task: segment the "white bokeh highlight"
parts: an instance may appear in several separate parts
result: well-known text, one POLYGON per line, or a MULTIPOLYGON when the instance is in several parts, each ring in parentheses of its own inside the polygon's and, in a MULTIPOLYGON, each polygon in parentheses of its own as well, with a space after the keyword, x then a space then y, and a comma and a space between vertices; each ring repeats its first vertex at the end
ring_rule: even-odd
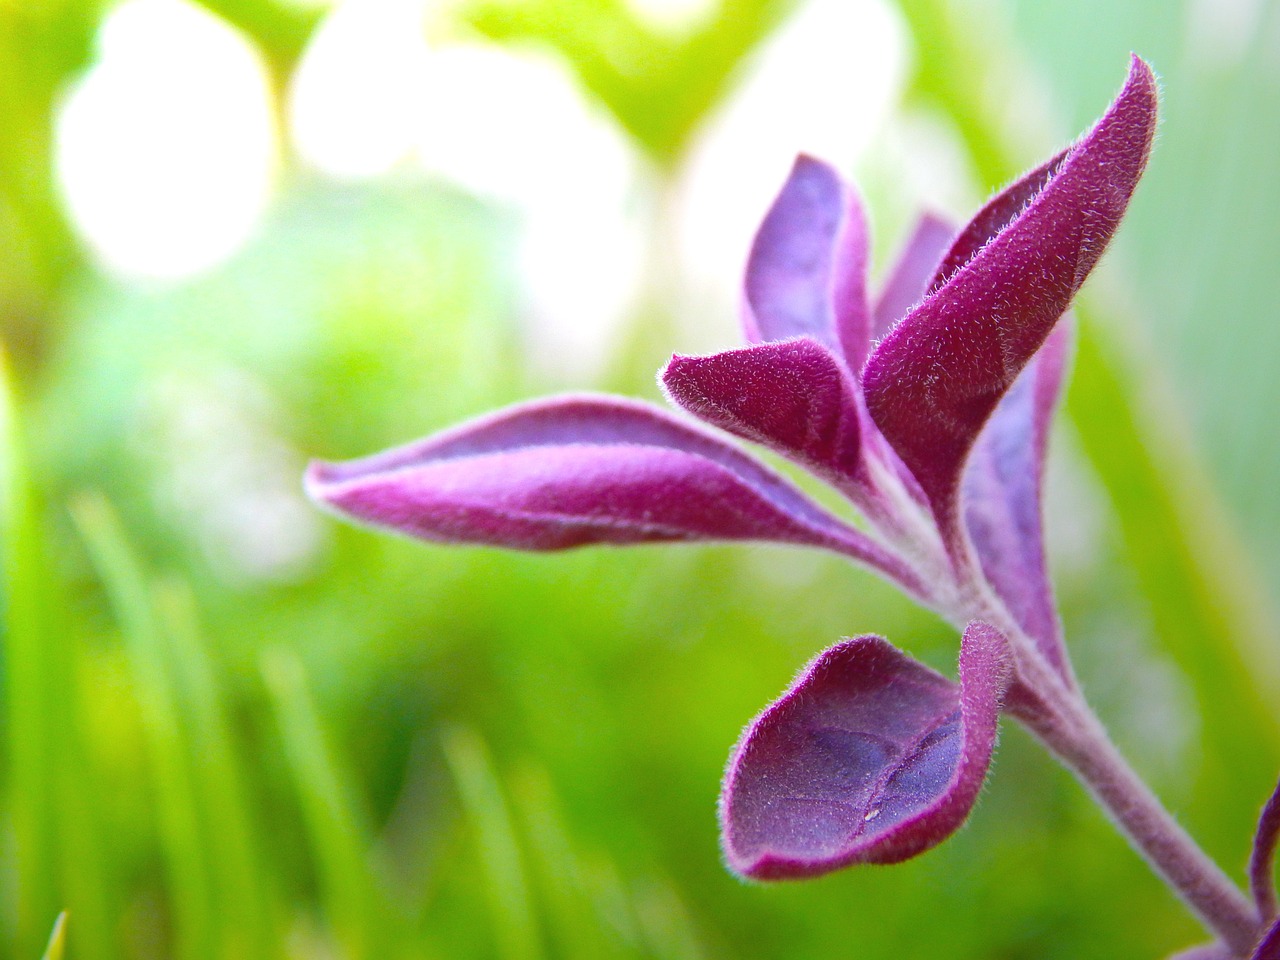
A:
MULTIPOLYGON (((723 317, 736 313, 742 271, 754 233, 799 152, 807 153, 832 163, 847 177, 889 118, 901 92, 907 70, 907 31, 896 12, 881 0, 810 0, 757 52, 744 79, 704 130, 690 159, 683 182, 679 232, 679 259, 688 275, 689 291, 701 327, 707 315, 723 317)), ((711 334, 722 340, 737 333, 727 325, 711 334)), ((688 335, 695 338, 700 332, 690 327, 688 335)))
POLYGON ((413 153, 423 98, 427 91, 428 49, 425 37, 426 8, 422 0, 347 0, 329 12, 311 37, 291 81, 288 100, 289 127, 294 147, 305 162, 332 177, 347 179, 375 177, 389 172, 413 153))
POLYGON ((637 210, 635 153, 611 118, 587 100, 564 66, 550 57, 479 44, 455 44, 432 51, 429 94, 424 100, 419 157, 428 172, 515 212, 521 225, 517 265, 525 297, 531 358, 547 375, 568 380, 587 378, 605 362, 638 298, 643 257, 643 224, 637 210))
POLYGON ((513 214, 519 233, 516 261, 531 360, 554 379, 588 379, 603 363, 637 297, 643 239, 633 211, 635 176, 633 151, 609 116, 589 103, 563 64, 550 56, 488 44, 450 40, 439 21, 447 7, 424 0, 345 0, 329 13, 309 43, 291 84, 288 109, 291 135, 298 154, 310 167, 334 178, 357 179, 414 171, 439 179, 513 214))
POLYGON ((204 271, 232 256, 250 236, 271 196, 277 160, 277 141, 268 73, 259 54, 238 31, 188 0, 126 0, 107 15, 99 31, 97 62, 70 88, 55 116, 55 162, 57 179, 73 225, 105 268, 124 277, 179 280, 204 271))

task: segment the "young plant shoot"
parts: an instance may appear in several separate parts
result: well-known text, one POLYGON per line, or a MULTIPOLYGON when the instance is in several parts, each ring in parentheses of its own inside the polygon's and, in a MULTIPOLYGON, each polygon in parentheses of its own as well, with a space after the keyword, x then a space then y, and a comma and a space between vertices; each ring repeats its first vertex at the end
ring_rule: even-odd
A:
POLYGON ((311 465, 306 484, 316 501, 352 519, 427 540, 547 551, 592 544, 758 540, 825 549, 871 568, 953 623, 961 636, 957 680, 933 672, 876 635, 844 640, 819 654, 790 688, 751 723, 732 752, 719 800, 723 850, 732 870, 757 880, 807 877, 859 863, 896 863, 949 838, 968 818, 989 768, 1001 712, 1018 719, 1079 778, 1156 871, 1196 914, 1215 939, 1190 955, 1208 958, 1280 959, 1272 864, 1280 823, 1280 798, 1272 797, 1258 826, 1247 897, 1177 824, 1114 748, 1075 681, 1046 568, 1041 501, 1048 432, 1061 389, 1070 336, 1068 306, 1112 239, 1146 165, 1157 123, 1157 83, 1149 67, 1135 56, 1123 88, 1104 116, 1075 143, 998 194, 958 233, 931 217, 921 221, 877 296, 867 290, 867 227, 856 193, 829 165, 801 155, 755 237, 746 270, 743 317, 747 346, 707 356, 674 356, 659 376, 669 401, 712 429, 647 403, 607 396, 571 395, 518 405, 409 445, 354 461, 311 465), (825 481, 862 513, 866 528, 851 527, 725 435, 769 448, 825 481))

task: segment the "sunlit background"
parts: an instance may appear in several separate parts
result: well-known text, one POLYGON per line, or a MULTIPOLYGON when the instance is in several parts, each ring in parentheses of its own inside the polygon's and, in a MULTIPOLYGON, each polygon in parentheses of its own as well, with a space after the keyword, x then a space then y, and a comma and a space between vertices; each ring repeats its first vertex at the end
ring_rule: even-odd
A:
POLYGON ((0 957, 40 958, 61 910, 72 958, 497 958, 501 960, 1163 957, 1203 936, 1072 782, 1018 728, 1007 727, 991 782, 967 830, 916 862, 775 887, 741 885, 720 863, 713 809, 723 762, 740 729, 815 652, 844 634, 878 631, 943 671, 953 669, 957 638, 874 579, 833 559, 768 547, 597 549, 540 557, 417 545, 341 525, 305 502, 299 480, 308 457, 357 457, 513 400, 569 389, 605 389, 658 399, 653 373, 668 357, 734 345, 742 264, 754 229, 798 151, 825 157, 858 182, 871 215, 878 277, 922 209, 961 220, 991 191, 1066 143, 1105 108, 1137 50, 1163 78, 1163 121, 1153 162, 1115 247, 1083 298, 1073 385, 1056 433, 1049 503, 1052 563, 1080 675, 1123 748, 1204 846, 1239 877, 1255 817, 1280 767, 1280 439, 1275 432, 1280 346, 1280 3, 1260 0, 281 0, 0 0, 0 322, 8 385, 2 417, 4 635, 0 727, 0 957))

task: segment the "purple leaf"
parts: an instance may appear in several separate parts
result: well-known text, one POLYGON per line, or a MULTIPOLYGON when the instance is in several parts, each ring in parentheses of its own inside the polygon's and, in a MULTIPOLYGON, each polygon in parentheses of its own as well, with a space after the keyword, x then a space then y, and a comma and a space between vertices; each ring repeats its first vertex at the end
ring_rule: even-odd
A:
POLYGON ((869 345, 869 317, 865 288, 867 233, 861 207, 853 190, 830 165, 802 154, 797 158, 788 179, 760 226, 749 256, 746 273, 744 322, 749 342, 784 340, 809 335, 843 357, 853 372, 860 371, 869 345))
POLYGON ((1043 167, 1007 191, 1005 197, 1031 196, 1025 207, 997 198, 962 235, 954 260, 963 264, 890 331, 869 359, 863 374, 868 410, 876 424, 920 483, 953 551, 958 551, 961 540, 956 499, 963 463, 984 422, 1059 319, 1114 233, 1146 163, 1156 123, 1157 90, 1154 77, 1145 63, 1135 57, 1125 87, 1102 119, 1065 156, 1058 167, 1043 167), (1020 211, 1001 227, 1005 215, 1016 205, 1020 211), (989 228, 998 231, 984 243, 979 241, 989 228))
POLYGON ((978 438, 964 471, 962 500, 966 527, 984 574, 1015 619, 1063 677, 1071 673, 1065 652, 1044 550, 1041 498, 1049 425, 1059 397, 1071 329, 1065 322, 1057 327, 996 408, 978 438))
POLYGON ((807 337, 763 344, 701 357, 674 356, 659 378, 672 401, 709 424, 768 447, 818 471, 838 484, 848 484, 862 473, 859 416, 856 388, 843 364, 824 346, 807 337))
POLYGON ((1248 960, 1280 960, 1280 920, 1276 920, 1268 928, 1248 960))
POLYGON ((1277 915, 1277 902, 1274 877, 1274 860, 1278 838, 1280 838, 1280 782, 1264 807, 1259 820, 1249 864, 1249 875, 1251 889, 1263 920, 1268 922, 1277 915))
POLYGON ((308 492, 317 500, 353 518, 431 541, 495 545, 534 550, 554 550, 589 544, 692 540, 767 540, 826 547, 888 570, 900 578, 912 579, 875 544, 816 505, 792 485, 729 444, 650 405, 611 397, 568 396, 512 407, 413 444, 345 463, 313 463, 307 473, 308 492))
POLYGON ((874 635, 845 640, 816 657, 792 687, 746 729, 730 760, 721 799, 722 842, 730 867, 755 880, 809 877, 856 863, 892 863, 907 859, 940 843, 961 826, 971 811, 988 768, 997 735, 997 718, 1011 671, 1006 639, 991 626, 975 621, 966 629, 961 648, 959 685, 927 668, 874 635))
POLYGON ((934 293, 971 260, 995 236, 1017 218, 1045 187, 1071 151, 1062 151, 1045 163, 1026 174, 992 198, 949 243, 944 256, 939 250, 940 259, 935 263, 933 273, 924 292, 934 293))
POLYGON ((937 271, 941 259, 951 246, 956 231, 953 225, 935 215, 925 214, 920 217, 914 229, 895 262, 893 269, 880 294, 873 311, 872 338, 877 341, 885 336, 897 321, 924 297, 937 271))

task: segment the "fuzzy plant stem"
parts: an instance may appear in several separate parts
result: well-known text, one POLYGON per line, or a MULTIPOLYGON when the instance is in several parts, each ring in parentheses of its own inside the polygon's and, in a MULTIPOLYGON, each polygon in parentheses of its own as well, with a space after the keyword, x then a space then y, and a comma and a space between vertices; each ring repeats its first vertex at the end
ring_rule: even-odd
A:
POLYGON ((1035 651, 1021 651, 1032 656, 1017 656, 1018 680, 1009 708, 1082 782, 1151 866, 1215 935, 1239 957, 1249 957, 1261 933, 1262 920, 1249 900, 1169 813, 1114 746, 1101 723, 1078 691, 1069 689, 1035 651))

